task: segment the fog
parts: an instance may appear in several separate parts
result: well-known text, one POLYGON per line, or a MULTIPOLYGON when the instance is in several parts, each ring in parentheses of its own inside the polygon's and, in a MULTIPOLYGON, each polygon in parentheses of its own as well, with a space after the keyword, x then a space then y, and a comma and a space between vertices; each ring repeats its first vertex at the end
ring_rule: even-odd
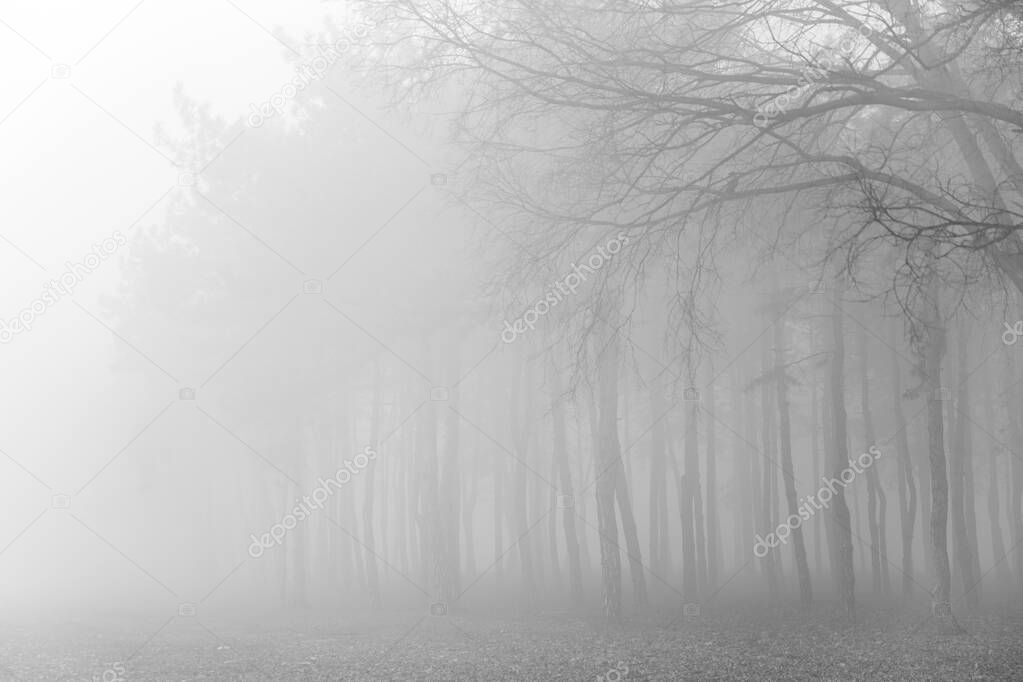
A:
POLYGON ((405 0, 141 3, 1 5, 0 190, 0 360, 6 387, 0 394, 0 680, 1018 679, 1023 575, 1023 445, 1019 350, 1023 345, 1019 71, 1023 18, 1012 2, 491 3, 405 0))

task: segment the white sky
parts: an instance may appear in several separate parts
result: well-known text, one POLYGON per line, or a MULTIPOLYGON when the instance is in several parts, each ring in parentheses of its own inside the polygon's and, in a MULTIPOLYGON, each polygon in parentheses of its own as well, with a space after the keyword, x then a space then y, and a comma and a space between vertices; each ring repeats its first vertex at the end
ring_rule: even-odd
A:
MULTIPOLYGON (((250 102, 263 102, 293 76, 282 46, 268 31, 282 27, 297 48, 307 33, 322 30, 324 16, 334 16, 342 26, 352 24, 340 2, 225 0, 104 0, 95 3, 4 0, 0 5, 0 274, 0 318, 9 319, 39 295, 45 281, 59 276, 67 260, 80 261, 95 242, 129 226, 176 182, 180 171, 151 147, 157 123, 177 129, 172 93, 179 82, 190 97, 213 104, 213 111, 229 120, 246 117, 250 102), (59 64, 70 65, 70 78, 52 78, 59 64)), ((0 583, 51 592, 68 561, 86 563, 75 547, 103 545, 51 511, 18 542, 19 535, 50 502, 52 493, 75 490, 144 427, 179 389, 142 358, 126 371, 112 371, 113 360, 125 357, 111 334, 68 300, 62 300, 39 317, 33 330, 0 347, 0 422, 0 518, 0 583), (141 389, 164 381, 168 395, 141 389), (68 556, 54 556, 54 547, 63 547, 68 556)), ((131 458, 118 462, 123 469, 96 481, 90 517, 132 552, 132 542, 159 542, 130 527, 131 507, 143 492, 118 489, 117 481, 162 452, 159 436, 153 437, 131 458)), ((73 300, 98 313, 98 297, 114 292, 121 275, 112 259, 78 286, 73 300)), ((177 405, 161 418, 171 434, 194 432, 211 443, 230 438, 177 405)), ((126 580, 147 579, 105 550, 92 556, 110 562, 126 580)), ((232 452, 222 464, 243 468, 253 465, 251 458, 232 452)), ((83 592, 70 586, 69 598, 83 592)))

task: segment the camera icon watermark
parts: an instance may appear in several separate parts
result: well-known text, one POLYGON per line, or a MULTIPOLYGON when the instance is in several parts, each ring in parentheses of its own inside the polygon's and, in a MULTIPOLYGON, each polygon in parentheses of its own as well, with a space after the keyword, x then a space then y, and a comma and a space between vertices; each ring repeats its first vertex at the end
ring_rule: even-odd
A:
POLYGON ((431 616, 438 617, 443 617, 448 615, 448 605, 444 602, 435 602, 430 604, 429 611, 431 616))
POLYGON ((55 79, 68 79, 71 75, 71 68, 68 64, 59 63, 57 64, 53 64, 51 68, 51 77, 55 79))
POLYGON ((191 401, 196 399, 196 392, 194 388, 190 387, 182 387, 179 391, 179 400, 187 400, 191 401))
POLYGON ((431 401, 442 402, 449 400, 449 391, 447 387, 439 386, 435 387, 431 387, 430 396, 431 401))
POLYGON ((689 402, 700 402, 701 399, 700 392, 697 388, 693 387, 686 387, 683 391, 683 400, 689 402))
POLYGON ((1002 334, 1002 340, 1005 345, 1010 346, 1014 345, 1021 338, 1023 338, 1023 320, 1020 320, 1011 325, 1007 322, 1003 323, 1006 330, 1002 334))
POLYGON ((951 388, 947 387, 940 387, 934 391, 933 396, 933 400, 938 401, 952 401, 952 393, 951 388))
POLYGON ((569 494, 558 494, 556 498, 557 507, 561 509, 569 509, 574 508, 574 496, 569 494))
POLYGON ((322 280, 316 279, 308 279, 303 282, 302 288, 303 294, 322 294, 323 290, 323 285, 322 280))
POLYGON ((178 616, 183 617, 196 617, 197 609, 195 603, 185 603, 181 603, 178 608, 178 616))
POLYGON ((442 173, 436 173, 431 175, 431 184, 435 186, 445 186, 447 183, 447 175, 442 173))
POLYGON ((683 616, 686 618, 695 618, 699 617, 701 612, 700 605, 696 603, 687 603, 683 605, 683 616))
POLYGON ((178 177, 178 186, 183 187, 195 187, 198 182, 198 178, 197 174, 190 171, 182 171, 178 177))
POLYGON ((53 509, 58 509, 65 510, 70 508, 71 504, 71 496, 66 494, 59 493, 53 495, 51 501, 51 505, 53 509))

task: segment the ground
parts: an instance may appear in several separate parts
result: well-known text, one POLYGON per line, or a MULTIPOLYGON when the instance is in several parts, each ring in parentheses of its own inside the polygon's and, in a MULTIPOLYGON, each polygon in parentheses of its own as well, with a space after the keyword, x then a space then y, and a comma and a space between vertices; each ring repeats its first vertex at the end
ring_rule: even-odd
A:
POLYGON ((772 605, 703 608, 686 616, 676 605, 643 617, 629 617, 621 628, 606 629, 598 617, 542 612, 528 619, 484 614, 481 610, 433 616, 427 611, 337 615, 309 611, 240 621, 197 616, 85 619, 27 625, 4 624, 0 630, 0 680, 126 680, 520 680, 1023 680, 1023 611, 1004 609, 960 616, 966 636, 937 635, 924 612, 876 606, 862 609, 857 625, 839 627, 825 604, 809 615, 791 607, 772 605))

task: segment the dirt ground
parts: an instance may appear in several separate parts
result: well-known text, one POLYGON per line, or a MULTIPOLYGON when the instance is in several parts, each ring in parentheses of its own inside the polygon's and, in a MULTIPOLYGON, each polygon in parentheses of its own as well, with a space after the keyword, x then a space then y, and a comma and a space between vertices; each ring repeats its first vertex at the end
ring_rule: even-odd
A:
POLYGON ((763 605, 708 608, 685 615, 680 607, 664 608, 647 616, 629 618, 622 627, 607 630, 598 618, 558 613, 539 614, 526 618, 458 612, 442 615, 420 612, 332 615, 312 612, 229 621, 200 615, 125 619, 85 619, 0 627, 0 680, 101 680, 105 682, 145 680, 744 680, 1023 680, 1023 612, 1009 609, 959 615, 967 635, 939 636, 924 611, 901 613, 881 607, 863 608, 856 626, 838 627, 825 606, 808 615, 793 608, 763 605))

